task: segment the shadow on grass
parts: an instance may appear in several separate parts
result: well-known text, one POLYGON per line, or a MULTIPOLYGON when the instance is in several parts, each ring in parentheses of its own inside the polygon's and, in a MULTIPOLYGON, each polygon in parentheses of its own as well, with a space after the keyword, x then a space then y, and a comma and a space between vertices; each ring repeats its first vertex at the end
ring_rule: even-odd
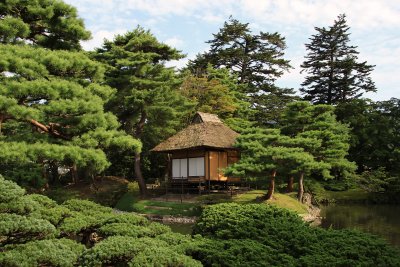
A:
POLYGON ((159 201, 148 199, 140 199, 138 195, 129 192, 124 194, 116 204, 115 208, 122 211, 143 213, 144 214, 166 215, 181 216, 199 216, 201 213, 201 205, 198 203, 187 203, 159 201))

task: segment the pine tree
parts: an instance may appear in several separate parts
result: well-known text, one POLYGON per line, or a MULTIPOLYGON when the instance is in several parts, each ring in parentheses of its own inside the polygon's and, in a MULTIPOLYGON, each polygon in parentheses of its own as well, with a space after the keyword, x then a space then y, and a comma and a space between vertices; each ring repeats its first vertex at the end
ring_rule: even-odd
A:
POLYGON ((215 68, 226 68, 237 77, 238 89, 247 97, 241 100, 249 101, 253 109, 257 111, 254 120, 258 121, 261 126, 273 120, 278 120, 281 111, 288 102, 292 101, 294 97, 294 89, 280 88, 275 85, 275 81, 291 68, 289 61, 283 58, 286 45, 285 38, 278 33, 261 32, 257 34, 252 33, 248 23, 242 23, 231 17, 229 21, 225 22, 223 26, 217 34, 213 34, 214 38, 208 41, 210 45, 210 51, 203 54, 198 55, 196 59, 189 62, 188 69, 196 75, 203 74, 206 70, 209 63, 215 68))
POLYGON ((253 127, 241 133, 236 142, 235 147, 239 148, 241 152, 241 159, 236 163, 226 169, 226 174, 246 178, 253 177, 262 180, 269 176, 269 182, 268 191, 264 199, 270 199, 273 195, 275 188, 275 179, 278 173, 283 172, 289 172, 293 174, 302 174, 307 173, 320 167, 314 160, 313 156, 300 147, 297 142, 288 137, 281 134, 279 129, 264 129, 253 127))
POLYGON ((0 51, 2 58, 0 65, 0 70, 3 75, 0 78, 0 147, 3 152, 0 156, 2 163, 13 162, 19 162, 24 163, 33 161, 43 165, 44 171, 48 168, 50 161, 69 167, 86 167, 95 172, 99 172, 105 169, 109 164, 105 155, 101 149, 111 145, 140 149, 140 144, 122 132, 117 132, 118 122, 112 114, 104 112, 104 104, 114 92, 110 87, 100 85, 103 69, 101 65, 91 60, 81 52, 53 51, 21 45, 0 45, 0 51))
POLYGON ((365 92, 375 92, 376 88, 370 76, 374 66, 366 64, 368 62, 359 62, 357 47, 349 44, 350 40, 349 26, 347 24, 346 17, 343 13, 335 20, 334 25, 328 28, 324 28, 315 27, 317 33, 310 38, 310 43, 306 45, 308 53, 305 57, 306 59, 301 66, 307 75, 300 91, 303 93, 306 100, 310 100, 314 103, 325 104, 336 104, 341 102, 345 102, 351 99, 358 98, 365 92))
POLYGON ((85 29, 83 22, 77 15, 76 8, 61 1, 53 0, 15 0, 11 1, 2 1, 0 4, 0 43, 29 43, 52 49, 77 50, 81 49, 80 40, 87 40, 91 37, 90 32, 85 29))
POLYGON ((350 130, 348 126, 337 121, 334 112, 334 107, 329 105, 312 105, 308 102, 303 101, 295 102, 289 104, 282 116, 281 129, 283 134, 302 141, 297 145, 303 148, 313 156, 317 162, 329 164, 329 168, 322 168, 320 174, 326 179, 335 178, 340 179, 347 178, 349 174, 353 173, 355 169, 355 164, 346 159, 349 150, 350 130))
POLYGON ((62 1, 10 1, 0 4, 0 9, 5 19, 0 22, 0 32, 3 43, 12 43, 0 45, 0 53, 2 57, 0 63, 0 141, 2 172, 10 173, 23 171, 23 167, 31 166, 33 172, 40 166, 44 178, 48 177, 49 169, 53 170, 53 177, 58 178, 58 167, 71 168, 72 180, 77 181, 77 168, 84 168, 94 175, 104 170, 109 164, 103 149, 109 147, 115 147, 140 151, 141 143, 117 129, 119 125, 115 116, 104 111, 104 105, 115 92, 110 87, 102 85, 104 70, 102 65, 93 61, 82 52, 74 52, 63 50, 52 50, 48 48, 79 49, 79 41, 91 35, 84 29, 82 21, 76 17, 76 10, 62 1), (27 28, 27 35, 14 35, 12 28, 18 29, 23 23, 27 28), (47 48, 40 48, 41 44, 47 48))
MULTIPOLYGON (((159 42, 150 32, 138 26, 136 29, 123 35, 117 35, 113 41, 106 40, 102 47, 96 50, 92 55, 94 59, 106 64, 107 68, 106 75, 106 83, 117 90, 116 95, 109 102, 108 109, 116 115, 124 130, 133 137, 140 140, 144 143, 144 152, 148 151, 163 139, 172 134, 180 125, 179 117, 188 107, 183 97, 179 95, 176 89, 180 82, 176 76, 173 69, 163 66, 166 61, 183 58, 179 51, 159 42)), ((142 172, 141 154, 136 150, 134 170, 135 175, 138 180, 142 194, 146 194, 146 187, 142 172)))

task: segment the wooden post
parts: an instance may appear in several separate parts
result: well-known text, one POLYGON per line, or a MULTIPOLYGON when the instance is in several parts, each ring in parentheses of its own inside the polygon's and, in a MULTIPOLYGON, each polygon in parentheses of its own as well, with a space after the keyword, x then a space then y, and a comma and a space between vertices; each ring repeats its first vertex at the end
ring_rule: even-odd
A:
POLYGON ((180 198, 182 204, 183 201, 183 177, 181 177, 181 195, 180 198))
POLYGON ((169 180, 167 180, 165 181, 165 185, 166 195, 165 193, 166 202, 168 202, 168 184, 169 180))

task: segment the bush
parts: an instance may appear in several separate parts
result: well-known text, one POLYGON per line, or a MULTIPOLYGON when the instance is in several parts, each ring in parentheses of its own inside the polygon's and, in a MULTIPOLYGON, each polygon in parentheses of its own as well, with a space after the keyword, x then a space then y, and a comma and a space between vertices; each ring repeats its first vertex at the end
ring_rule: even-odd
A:
POLYGON ((128 192, 136 196, 139 195, 140 195, 140 190, 139 185, 137 181, 133 181, 135 182, 129 182, 127 186, 128 192))
POLYGON ((398 252, 387 244, 384 240, 368 234, 349 230, 327 230, 320 228, 313 228, 304 223, 293 213, 263 204, 251 204, 241 205, 233 203, 229 204, 219 204, 206 207, 194 229, 195 233, 200 234, 213 240, 188 248, 188 253, 208 266, 215 265, 220 266, 224 262, 228 262, 227 266, 244 265, 244 262, 256 265, 262 262, 278 266, 400 266, 400 256, 398 252), (239 254, 241 250, 246 251, 243 255, 239 254), (231 255, 237 255, 236 259, 231 255), (248 258, 246 255, 253 255, 248 258))
POLYGON ((147 266, 170 267, 199 267, 203 266, 202 263, 188 256, 178 253, 171 248, 159 247, 148 247, 143 250, 136 255, 133 260, 129 262, 128 266, 136 267, 147 266))
POLYGON ((169 227, 157 223, 153 223, 147 226, 138 226, 126 223, 112 223, 104 225, 99 228, 99 233, 105 236, 117 236, 115 235, 123 236, 127 236, 139 238, 142 237, 154 237, 161 234, 172 231, 169 227))
POLYGON ((152 247, 166 247, 169 245, 163 241, 149 238, 138 238, 123 236, 112 236, 95 245, 95 246, 90 249, 85 251, 82 255, 79 260, 80 265, 85 266, 108 266, 125 265, 133 259, 137 255, 142 251, 147 248, 152 247))
POLYGON ((33 241, 25 244, 16 246, 0 255, 0 265, 3 266, 74 266, 79 256, 85 249, 84 245, 79 244, 72 240, 66 239, 52 239, 48 240, 33 241))
POLYGON ((203 239, 198 241, 193 245, 188 247, 186 252, 195 259, 199 260, 206 266, 284 266, 296 266, 294 260, 291 256, 281 253, 279 253, 275 250, 256 241, 248 239, 221 240, 215 239, 203 239))

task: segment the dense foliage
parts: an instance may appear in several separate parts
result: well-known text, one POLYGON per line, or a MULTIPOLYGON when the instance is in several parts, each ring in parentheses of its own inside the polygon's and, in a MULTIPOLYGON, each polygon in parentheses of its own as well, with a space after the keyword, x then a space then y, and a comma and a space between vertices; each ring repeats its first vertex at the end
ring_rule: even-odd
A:
POLYGON ((195 75, 200 75, 205 72, 209 64, 215 68, 226 69, 237 78, 238 90, 244 94, 254 110, 256 115, 252 118, 261 125, 264 125, 279 119, 279 114, 287 103, 291 102, 295 98, 293 89, 285 88, 280 88, 275 85, 275 81, 291 68, 289 61, 284 58, 284 53, 286 46, 285 38, 278 33, 271 33, 265 32, 253 33, 250 28, 248 23, 243 23, 231 17, 216 34, 213 34, 213 39, 206 42, 210 45, 210 51, 198 55, 195 60, 189 62, 188 69, 195 75))
POLYGON ((0 175, 0 266, 37 266, 41 265, 62 266, 69 266, 80 265, 85 266, 116 265, 120 264, 134 266, 159 266, 156 264, 162 264, 166 266, 202 266, 199 262, 184 254, 182 249, 177 247, 182 243, 192 242, 189 237, 172 233, 169 227, 156 223, 152 223, 143 217, 135 214, 114 213, 111 208, 103 207, 90 201, 80 200, 71 200, 59 205, 42 195, 27 195, 24 190, 11 181, 4 180, 0 175))
POLYGON ((90 32, 85 29, 82 19, 78 18, 76 8, 61 1, 47 0, 32 0, 28 1, 22 0, 15 0, 11 1, 2 1, 0 4, 0 43, 32 43, 42 47, 53 49, 74 50, 80 50, 80 40, 88 40, 90 37, 90 32))
POLYGON ((102 65, 93 61, 80 50, 79 40, 88 40, 90 34, 84 27, 82 20, 77 17, 77 12, 75 8, 61 1, 43 0, 33 1, 7 1, 0 4, 0 37, 2 41, 0 52, 2 56, 0 64, 0 147, 3 152, 0 156, 3 173, 9 178, 40 187, 49 181, 58 181, 61 167, 63 173, 69 172, 73 182, 77 182, 79 169, 92 178, 110 165, 103 149, 110 147, 117 147, 122 150, 140 151, 141 143, 117 129, 119 125, 114 115, 105 111, 104 106, 115 90, 102 84, 104 69, 102 65), (32 169, 32 173, 27 172, 28 167, 32 169), (40 177, 44 178, 43 182, 38 181, 40 177))
POLYGON ((216 266, 236 266, 249 265, 254 266, 342 266, 398 266, 400 262, 400 254, 380 239, 360 232, 328 230, 310 227, 301 220, 299 216, 286 210, 263 204, 219 204, 206 207, 194 229, 195 236, 191 237, 171 232, 170 227, 155 223, 133 213, 115 213, 112 209, 84 200, 71 200, 59 205, 42 195, 28 195, 17 185, 0 177, 0 266, 39 266, 43 265, 58 266, 216 266))
POLYGON ((215 262, 222 265, 224 261, 229 263, 225 266, 237 266, 252 263, 256 266, 263 266, 267 263, 271 266, 397 266, 400 262, 400 256, 398 252, 391 248, 382 240, 373 236, 359 232, 346 230, 328 230, 310 227, 300 220, 298 216, 290 212, 272 206, 256 204, 243 205, 237 204, 218 204, 205 208, 195 228, 194 232, 213 239, 218 242, 204 243, 198 247, 191 250, 192 254, 203 258, 208 264, 215 262), (223 247, 230 251, 236 253, 237 257, 233 258, 229 253, 222 251, 223 247))
POLYGON ((279 177, 289 176, 299 176, 299 187, 298 199, 302 201, 304 174, 318 178, 343 180, 349 178, 355 169, 355 164, 345 158, 349 148, 349 130, 347 126, 337 121, 333 112, 334 108, 328 105, 312 105, 308 102, 298 101, 289 104, 283 113, 279 129, 265 129, 253 127, 241 132, 241 135, 237 138, 235 146, 241 150, 241 159, 227 169, 227 174, 242 177, 255 177, 262 180, 270 175, 270 183, 267 198, 270 198, 274 190, 274 182, 277 172, 279 177))
POLYGON ((359 173, 361 174, 359 183, 370 192, 380 193, 379 197, 381 201, 392 202, 400 202, 398 195, 400 191, 400 169, 397 163, 400 159, 400 100, 396 98, 389 99, 391 100, 375 102, 370 100, 360 99, 338 105, 335 111, 339 119, 351 127, 350 140, 349 159, 357 163, 359 173))
MULTIPOLYGON (((116 89, 116 94, 109 101, 107 108, 117 116, 122 128, 126 133, 143 142, 147 152, 165 138, 175 132, 179 125, 182 114, 189 105, 185 105, 185 100, 176 90, 179 82, 173 69, 164 66, 165 62, 182 58, 180 52, 160 42, 148 31, 139 27, 123 35, 116 35, 113 41, 106 40, 102 47, 91 54, 94 59, 105 64, 107 68, 105 74, 105 82, 110 86, 116 89)), ((143 195, 146 189, 142 171, 142 156, 138 151, 134 151, 134 171, 143 195)))
MULTIPOLYGON (((2 60, 0 64, 0 139, 0 147, 3 152, 0 156, 5 176, 12 170, 16 163, 42 166, 44 178, 51 166, 63 166, 70 168, 75 166, 87 169, 95 173, 103 171, 109 164, 103 149, 110 146, 116 146, 122 149, 140 150, 140 143, 116 129, 119 125, 114 115, 104 111, 104 104, 114 92, 110 87, 100 85, 103 73, 103 69, 101 65, 91 60, 83 54, 78 52, 54 51, 22 45, 0 45, 2 60)), ((55 170, 52 178, 57 179, 58 174, 55 170)))
POLYGON ((310 38, 310 43, 306 44, 307 52, 306 59, 301 66, 307 75, 300 91, 305 95, 305 99, 310 100, 314 103, 327 104, 335 104, 358 98, 365 92, 376 91, 376 88, 370 76, 374 66, 369 65, 365 62, 359 62, 356 46, 349 45, 349 26, 347 26, 346 18, 343 13, 335 20, 334 25, 327 28, 314 27, 317 33, 310 38))

